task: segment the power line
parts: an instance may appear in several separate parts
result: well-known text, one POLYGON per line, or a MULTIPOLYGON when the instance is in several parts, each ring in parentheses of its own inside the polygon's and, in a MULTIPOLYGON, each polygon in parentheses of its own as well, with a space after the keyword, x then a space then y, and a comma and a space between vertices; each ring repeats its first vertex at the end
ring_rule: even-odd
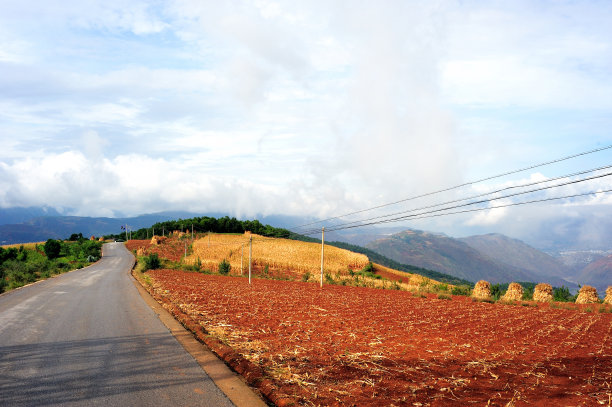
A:
MULTIPOLYGON (((489 210, 508 207, 524 205, 543 202, 593 195, 612 192, 612 188, 607 190, 595 191, 585 193, 568 195, 560 197, 546 198, 522 202, 499 205, 485 208, 468 209, 459 211, 434 214, 429 213, 423 214, 418 214, 411 216, 412 220, 445 216, 450 215, 468 213, 489 210)), ((341 229, 331 229, 328 231, 334 231, 355 228, 364 226, 395 222, 397 221, 404 220, 405 216, 399 219, 392 219, 368 223, 368 224, 348 226, 341 229)), ((305 235, 312 235, 320 232, 319 230, 305 235)))
POLYGON ((541 163, 496 175, 487 177, 439 190, 419 195, 393 202, 372 207, 325 219, 297 226, 291 229, 292 231, 300 233, 295 229, 297 229, 337 219, 352 215, 370 211, 372 210, 394 205, 424 197, 446 192, 482 182, 526 171, 532 169, 564 161, 586 155, 606 150, 612 148, 612 144, 607 146, 591 150, 568 156, 541 163))
MULTIPOLYGON (((445 202, 398 212, 390 214, 377 216, 365 219, 363 219, 332 226, 329 230, 332 231, 336 228, 345 226, 374 220, 387 218, 403 214, 437 207, 453 203, 460 202, 495 194, 508 190, 546 183, 578 175, 582 175, 605 169, 612 168, 612 164, 594 169, 579 172, 558 177, 546 180, 539 181, 526 184, 506 187, 494 191, 465 198, 458 199, 445 202)), ((612 175, 612 173, 605 174, 568 182, 516 193, 512 194, 474 202, 443 209, 439 210, 444 210, 486 202, 493 200, 501 199, 524 194, 536 192, 547 189, 564 186, 607 176, 612 175)))

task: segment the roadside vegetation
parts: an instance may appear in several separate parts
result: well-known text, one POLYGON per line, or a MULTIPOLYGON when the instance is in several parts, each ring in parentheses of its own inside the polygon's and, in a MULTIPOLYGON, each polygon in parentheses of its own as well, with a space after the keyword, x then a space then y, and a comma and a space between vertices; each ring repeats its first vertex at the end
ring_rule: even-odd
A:
POLYGON ((79 269, 99 260, 101 253, 102 242, 87 240, 78 235, 73 235, 74 240, 63 241, 50 239, 45 243, 32 244, 8 247, 0 247, 0 293, 20 287, 30 283, 72 270, 79 269))

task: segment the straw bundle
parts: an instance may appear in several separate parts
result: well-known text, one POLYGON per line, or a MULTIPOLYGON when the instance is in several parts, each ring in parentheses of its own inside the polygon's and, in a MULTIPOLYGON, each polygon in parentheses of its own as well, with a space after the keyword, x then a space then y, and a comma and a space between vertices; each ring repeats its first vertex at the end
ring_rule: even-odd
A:
POLYGON ((104 242, 105 241, 104 237, 101 237, 97 240, 100 242, 104 242))
POLYGON ((491 285, 488 281, 481 280, 476 283, 476 284, 473 290, 472 296, 475 298, 480 299, 490 299, 491 295, 491 285))
POLYGON ((95 241, 96 240, 95 236, 92 235, 90 238, 91 241, 95 241))
POLYGON ((576 304, 591 304, 596 303, 599 301, 596 289, 591 286, 585 285, 580 288, 579 294, 576 300, 576 304))
POLYGON ((137 256, 144 256, 146 253, 146 248, 142 246, 137 248, 137 256))
POLYGON ((606 291, 606 295, 604 299, 604 303, 612 305, 612 286, 609 286, 606 291))
POLYGON ((539 302, 549 302, 553 300, 553 294, 552 296, 553 290, 551 284, 541 283, 535 286, 533 297, 533 300, 539 302))
POLYGON ((151 240, 151 245, 157 245, 163 243, 167 238, 163 236, 153 236, 151 240))
POLYGON ((520 301, 522 300, 523 292, 523 288, 520 284, 513 282, 511 283, 510 283, 506 292, 502 298, 502 301, 520 301))

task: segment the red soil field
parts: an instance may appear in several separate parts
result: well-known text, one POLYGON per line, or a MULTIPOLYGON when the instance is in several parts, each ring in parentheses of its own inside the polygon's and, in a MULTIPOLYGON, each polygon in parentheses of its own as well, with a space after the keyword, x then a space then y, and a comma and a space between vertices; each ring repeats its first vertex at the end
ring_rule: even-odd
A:
POLYGON ((152 293, 186 325, 277 405, 416 406, 483 405, 508 406, 591 406, 611 404, 612 366, 612 315, 609 308, 599 313, 599 305, 572 310, 475 302, 465 297, 455 297, 451 300, 437 299, 434 294, 424 298, 408 292, 326 285, 322 290, 317 284, 256 279, 250 287, 247 279, 169 270, 147 271, 153 282, 152 293))
POLYGON ((126 248, 131 251, 136 250, 142 247, 146 249, 146 253, 149 254, 156 253, 159 257, 173 261, 180 261, 183 257, 185 253, 185 242, 177 239, 166 239, 163 244, 156 245, 152 245, 150 240, 131 240, 125 243, 126 248))

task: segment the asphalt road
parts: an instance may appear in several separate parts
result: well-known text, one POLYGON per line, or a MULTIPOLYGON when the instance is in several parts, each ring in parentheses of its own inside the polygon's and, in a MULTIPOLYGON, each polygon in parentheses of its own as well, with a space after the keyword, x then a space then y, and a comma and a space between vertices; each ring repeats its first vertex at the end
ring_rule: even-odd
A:
POLYGON ((91 267, 62 275, 0 296, 0 406, 49 406, 53 405, 104 406, 233 406, 230 400, 219 390, 193 358, 183 348, 139 295, 129 276, 134 257, 119 243, 104 244, 104 255, 101 261, 91 267))

